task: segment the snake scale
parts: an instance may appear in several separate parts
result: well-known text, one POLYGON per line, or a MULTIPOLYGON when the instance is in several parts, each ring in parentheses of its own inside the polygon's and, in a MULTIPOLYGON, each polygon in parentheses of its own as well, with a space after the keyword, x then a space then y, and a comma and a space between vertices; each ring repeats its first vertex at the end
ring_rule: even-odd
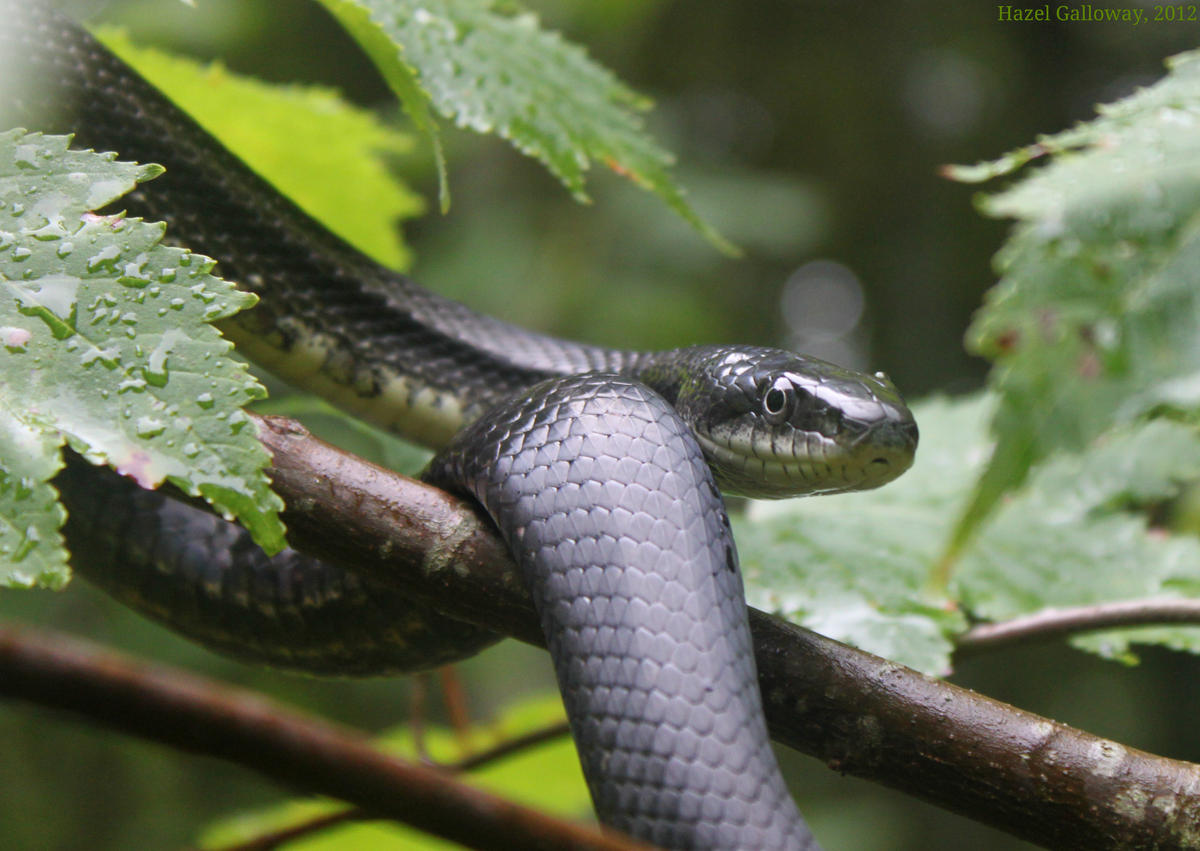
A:
MULTIPOLYGON (((593 801, 600 821, 669 849, 815 849, 816 843, 788 794, 772 753, 761 708, 737 555, 720 491, 766 497, 863 489, 890 481, 912 464, 917 426, 891 382, 789 352, 755 347, 697 346, 665 352, 623 351, 553 339, 479 314, 433 294, 362 256, 295 207, 78 26, 38 2, 0 0, 0 51, 41 87, 0 106, 2 125, 76 134, 75 144, 167 166, 167 174, 121 201, 130 214, 167 222, 170 239, 219 260, 219 273, 260 296, 261 303, 225 329, 243 353, 276 373, 439 452, 424 476, 428 481, 480 501, 513 551, 539 612, 593 801)), ((291 551, 269 560, 231 524, 75 463, 59 481, 71 511, 68 532, 80 572, 124 601, 219 650, 247 659, 311 672, 361 675, 409 670, 468 655, 496 638, 481 630, 408 607, 395 594, 291 551)))

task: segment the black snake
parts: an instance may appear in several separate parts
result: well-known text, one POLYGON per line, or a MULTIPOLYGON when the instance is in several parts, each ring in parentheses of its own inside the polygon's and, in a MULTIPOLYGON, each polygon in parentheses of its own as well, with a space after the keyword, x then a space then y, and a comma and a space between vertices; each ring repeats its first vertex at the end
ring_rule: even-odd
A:
MULTIPOLYGON (((262 302, 226 330, 246 356, 376 422, 440 451, 424 478, 482 502, 516 556, 539 612, 599 819, 665 848, 811 849, 816 847, 779 774, 763 721, 737 557, 719 489, 763 498, 876 487, 908 469, 918 440, 915 422, 891 382, 789 352, 754 347, 700 346, 664 352, 621 351, 553 339, 471 312, 368 260, 302 213, 77 26, 36 3, 0 0, 0 49, 44 85, 40 93, 0 106, 5 126, 76 133, 76 144, 167 166, 167 174, 121 202, 134 214, 168 222, 170 238, 220 260, 219 272, 260 296, 262 302)), ((60 482, 72 513, 68 534, 77 542, 77 568, 116 595, 216 648, 253 660, 322 673, 367 674, 412 669, 469 654, 495 638, 477 629, 415 611, 392 593, 290 551, 269 560, 233 525, 126 485, 127 500, 113 501, 113 484, 75 466, 60 482)))

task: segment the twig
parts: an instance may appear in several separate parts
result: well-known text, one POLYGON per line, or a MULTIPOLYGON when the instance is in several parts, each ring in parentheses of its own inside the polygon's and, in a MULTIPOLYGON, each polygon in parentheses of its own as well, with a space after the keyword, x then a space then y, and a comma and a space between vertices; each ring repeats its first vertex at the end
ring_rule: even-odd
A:
POLYGON ((0 625, 0 696, 76 713, 104 726, 191 752, 227 759, 291 786, 345 800, 378 817, 393 818, 475 849, 595 849, 599 851, 648 851, 649 846, 552 818, 456 782, 443 772, 398 760, 373 749, 363 735, 291 712, 251 692, 239 691, 183 672, 143 663, 65 636, 0 625))
POLYGON ((1124 627, 1170 624, 1200 624, 1200 599, 1152 598, 1141 600, 1112 602, 1069 608, 1048 608, 1030 615, 1014 618, 1001 622, 977 625, 957 638, 958 653, 972 653, 1015 644, 1054 639, 1077 633, 1124 627))
POLYGON ((474 770, 494 761, 499 760, 525 749, 559 738, 569 735, 570 729, 566 720, 549 724, 521 735, 506 739, 489 748, 474 753, 443 767, 455 771, 465 771, 474 770))
POLYGON ((836 770, 874 780, 1048 848, 1086 850, 1200 848, 1200 765, 1153 755, 1087 733, 935 679, 752 610, 751 620, 767 717, 774 738, 821 759, 836 770))
POLYGON ((413 740, 414 752, 421 763, 425 765, 434 766, 434 761, 428 752, 426 738, 426 723, 431 675, 427 672, 420 672, 413 679, 412 699, 410 717, 410 729, 413 740))
MULTIPOLYGON (((348 808, 334 812, 323 814, 279 830, 266 832, 244 842, 220 847, 210 851, 269 851, 285 843, 354 821, 369 819, 369 815, 357 808, 348 808)), ((473 770, 531 747, 568 735, 570 731, 566 721, 549 724, 521 735, 506 739, 491 747, 467 756, 455 762, 436 764, 423 755, 422 759, 428 764, 445 771, 454 772, 473 770)))
POLYGON ((465 749, 469 746, 469 733, 471 725, 465 689, 454 665, 445 665, 436 670, 441 690, 443 701, 449 719, 450 727, 461 746, 465 749))
POLYGON ((271 851, 287 843, 336 827, 355 821, 369 820, 371 817, 358 808, 348 808, 328 813, 276 830, 264 832, 245 841, 208 849, 208 851, 271 851))

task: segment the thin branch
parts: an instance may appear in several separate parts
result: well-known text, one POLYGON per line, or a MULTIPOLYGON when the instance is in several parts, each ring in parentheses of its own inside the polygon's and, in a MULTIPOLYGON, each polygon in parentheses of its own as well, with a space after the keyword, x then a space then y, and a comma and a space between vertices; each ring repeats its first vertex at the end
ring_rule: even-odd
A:
POLYGON ((977 625, 957 638, 958 653, 972 653, 1016 644, 1055 639, 1078 633, 1124 627, 1182 624, 1200 625, 1200 599, 1151 598, 1140 600, 1110 602, 1072 608, 1048 608, 1032 614, 1000 622, 977 625))
POLYGON ((375 816, 396 819, 475 849, 595 849, 599 851, 649 851, 649 846, 550 817, 454 781, 444 772, 404 762, 381 753, 361 734, 300 715, 254 694, 160 666, 148 665, 69 637, 0 625, 0 696, 72 712, 102 725, 180 749, 231 761, 291 786, 344 800, 375 816))
POLYGON ((371 817, 358 808, 347 808, 318 816, 280 829, 263 832, 244 841, 207 849, 207 851, 271 851, 285 844, 314 834, 357 821, 370 820, 371 817))
POLYGON ((465 689, 454 665, 441 666, 436 673, 442 695, 443 704, 449 718, 450 727, 461 746, 465 749, 469 743, 469 732, 471 724, 465 689))
POLYGON ((477 769, 487 764, 507 757, 529 748, 570 735, 570 729, 566 720, 551 723, 523 734, 506 739, 488 748, 469 755, 453 763, 440 766, 451 771, 467 771, 477 769))
POLYGON ((429 672, 420 672, 413 677, 409 728, 412 736, 414 751, 419 761, 423 764, 432 766, 434 762, 428 753, 426 738, 426 725, 431 676, 429 672))
MULTIPOLYGON (((288 842, 352 822, 370 819, 368 814, 357 808, 348 808, 312 817, 282 829, 265 832, 243 842, 220 847, 211 851, 267 851, 288 842)), ((502 741, 493 746, 477 752, 451 763, 435 763, 424 757, 425 763, 445 771, 454 772, 474 770, 529 748, 569 735, 570 730, 566 721, 559 721, 502 741)))
MULTIPOLYGON (((1067 727, 932 678, 750 610, 768 723, 776 740, 823 759, 835 769, 889 785, 1041 845, 1059 849, 1164 848, 1200 845, 1200 766, 1155 756, 1067 727), (1132 807, 1130 801, 1155 802, 1132 807)), ((542 639, 532 607, 504 544, 474 507, 416 481, 388 472, 314 439, 298 424, 277 417, 261 420, 263 442, 273 452, 273 484, 291 508, 286 516, 293 545, 380 582, 396 586, 438 611, 539 645, 542 639)))

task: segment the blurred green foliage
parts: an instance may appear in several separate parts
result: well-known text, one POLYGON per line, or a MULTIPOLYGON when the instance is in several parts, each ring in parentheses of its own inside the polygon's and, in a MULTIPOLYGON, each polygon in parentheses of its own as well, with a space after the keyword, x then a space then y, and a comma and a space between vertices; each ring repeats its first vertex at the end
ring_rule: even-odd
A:
MULTIPOLYGON (((680 157, 679 174, 698 210, 748 253, 738 262, 721 256, 650 199, 612 178, 596 181, 593 206, 580 208, 541 170, 496 142, 448 130, 445 136, 455 203, 449 215, 422 218, 406 228, 416 276, 430 287, 528 327, 615 345, 662 348, 704 340, 802 344, 820 354, 835 350, 887 371, 908 394, 975 387, 984 369, 964 353, 960 338, 993 275, 988 265, 1008 226, 971 214, 969 190, 935 176, 943 163, 974 161, 1090 116, 1092 103, 1111 100, 1160 75, 1162 57, 1194 45, 1195 32, 1184 27, 997 23, 994 6, 930 1, 890 5, 787 0, 735 5, 715 0, 560 0, 530 4, 626 81, 659 100, 652 127, 680 157), (800 308, 814 260, 834 261, 862 292, 863 315, 835 336, 811 327, 800 308)), ((88 849, 179 846, 216 815, 278 799, 283 793, 242 772, 47 718, 27 707, 0 705, 0 837, 11 848, 88 849)), ((1200 666, 1194 658, 1151 652, 1146 666, 1127 672, 1063 650, 1021 650, 963 663, 956 681, 1131 745, 1182 758, 1200 758, 1195 708, 1200 696, 1200 666)), ((149 0, 109 3, 101 17, 128 25, 136 38, 205 57, 221 56, 231 69, 274 79, 334 84, 364 104, 389 108, 385 90, 369 66, 315 5, 301 0, 206 0, 197 11, 149 0)), ((81 586, 65 594, 0 594, 0 614, 75 630, 147 655, 212 672, 347 721, 379 730, 405 713, 407 684, 325 682, 265 673, 216 658, 163 632, 81 586)), ((1026 845, 887 790, 834 776, 809 759, 789 759, 802 808, 827 847, 893 851, 934 848, 1018 849, 1026 845)), ((515 695, 552 688, 545 657, 508 643, 466 665, 472 709, 486 718, 515 695)), ((438 182, 430 154, 422 151, 397 158, 403 176, 432 200, 438 182)))
MULTIPOLYGON (((565 734, 460 775, 462 781, 491 791, 502 797, 563 818, 592 821, 590 800, 572 740, 565 734)), ((466 748, 460 737, 441 727, 424 731, 424 754, 446 765, 473 753, 517 736, 534 733, 565 720, 564 708, 556 695, 519 702, 505 708, 498 718, 471 731, 466 748)), ((295 851, 444 851, 462 846, 393 823, 351 823, 336 829, 316 833, 287 846, 295 851)), ((344 809, 344 805, 326 801, 295 800, 221 821, 205 832, 200 847, 218 849, 240 842, 246 842, 267 833, 304 825, 320 815, 344 809)), ((420 757, 407 727, 380 736, 379 746, 390 753, 410 759, 420 757)))
POLYGON ((189 113, 240 158, 309 213, 376 260, 394 268, 405 269, 411 260, 397 225, 423 211, 423 200, 409 189, 399 175, 387 169, 382 156, 408 154, 416 144, 413 137, 384 122, 367 109, 346 104, 334 90, 313 86, 265 85, 254 78, 233 73, 218 63, 206 66, 189 59, 134 45, 124 30, 103 27, 98 34, 105 45, 175 101, 188 104, 189 113))

